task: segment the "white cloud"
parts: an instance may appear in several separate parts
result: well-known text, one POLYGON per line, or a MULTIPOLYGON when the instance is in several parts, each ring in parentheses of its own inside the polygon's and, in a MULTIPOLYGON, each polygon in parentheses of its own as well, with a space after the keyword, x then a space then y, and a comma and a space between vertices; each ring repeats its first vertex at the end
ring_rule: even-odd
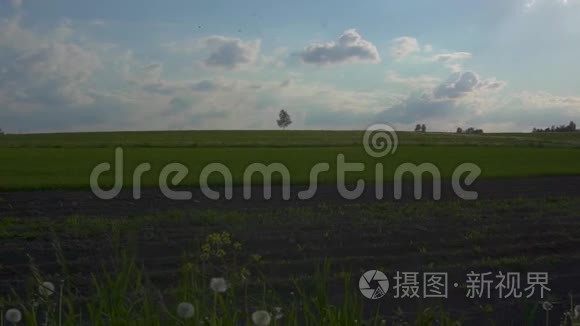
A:
POLYGON ((304 49, 300 54, 303 62, 308 63, 321 65, 355 63, 358 62, 373 63, 377 63, 381 61, 377 48, 370 42, 366 40, 354 29, 348 29, 335 41, 324 43, 317 43, 311 44, 304 49))
POLYGON ((434 55, 428 59, 430 61, 443 64, 448 67, 451 71, 456 72, 461 72, 463 69, 462 63, 466 60, 471 58, 472 54, 468 52, 453 52, 449 53, 445 53, 434 55))
POLYGON ((491 130, 498 131, 530 131, 534 128, 545 128, 555 125, 568 124, 569 120, 578 122, 577 118, 580 114, 580 97, 573 97, 559 96, 543 92, 520 92, 522 93, 511 94, 505 97, 504 101, 499 101, 493 105, 489 106, 485 113, 472 118, 472 122, 491 130))
POLYGON ((427 75, 413 76, 403 76, 393 71, 388 71, 385 77, 385 81, 388 83, 400 84, 408 87, 415 90, 427 88, 432 88, 440 83, 440 79, 436 77, 427 75))
POLYGON ((216 78, 212 79, 186 80, 168 80, 163 78, 163 64, 159 63, 153 63, 145 65, 140 68, 134 69, 135 66, 140 64, 132 58, 126 64, 126 69, 124 73, 125 80, 131 85, 135 86, 139 89, 148 93, 166 96, 172 96, 190 94, 193 92, 212 92, 220 90, 232 90, 238 86, 240 82, 216 78))
POLYGON ((83 105, 92 103, 92 97, 84 91, 82 86, 91 76, 95 70, 101 66, 101 62, 96 54, 90 50, 75 44, 57 42, 34 49, 27 50, 17 54, 15 59, 10 64, 2 65, 2 74, 0 74, 0 87, 12 94, 13 100, 60 104, 75 105, 83 105))
MULTIPOLYGON (((497 102, 497 97, 489 95, 501 89, 506 84, 493 78, 483 79, 477 74, 473 72, 465 72, 452 74, 445 82, 441 82, 429 89, 417 89, 404 99, 377 114, 375 121, 388 122, 407 126, 418 123, 427 123, 434 130, 455 130, 449 128, 468 125, 471 120, 493 107, 497 102)), ((428 81, 432 85, 433 80, 423 77, 418 80, 428 81)), ((407 78, 400 77, 404 82, 407 78)))
POLYGON ((231 70, 249 66, 255 63, 258 58, 261 46, 260 40, 246 41, 236 38, 231 38, 223 36, 211 36, 202 40, 202 44, 211 51, 209 55, 204 62, 206 66, 213 68, 219 68, 231 70))
POLYGON ((222 90, 232 90, 239 86, 235 83, 229 83, 223 80, 215 79, 209 80, 208 78, 203 80, 173 81, 162 80, 146 82, 139 84, 142 90, 149 93, 163 95, 186 94, 192 94, 192 92, 212 92, 222 90))
POLYGON ((404 36, 395 39, 391 42, 392 44, 390 48, 390 55, 397 57, 404 57, 409 55, 413 53, 420 52, 421 48, 418 41, 412 37, 404 36))
POLYGON ((510 97, 515 101, 520 102, 523 106, 527 106, 531 109, 544 108, 573 108, 578 110, 576 111, 580 111, 580 97, 566 96, 556 96, 548 93, 542 92, 538 92, 534 93, 530 92, 522 92, 520 93, 514 94, 510 97))
POLYGON ((471 58, 472 54, 468 52, 456 52, 442 53, 431 55, 426 55, 434 51, 434 47, 430 44, 421 45, 419 41, 416 38, 408 36, 403 36, 393 39, 391 42, 390 51, 390 55, 394 57, 402 58, 417 54, 414 58, 416 62, 432 62, 444 64, 454 72, 459 72, 463 70, 461 63, 466 60, 471 58))
POLYGON ((442 62, 447 63, 447 62, 464 60, 472 57, 472 54, 468 52, 454 52, 450 53, 445 53, 436 55, 432 57, 433 61, 442 62))
POLYGON ((464 97, 478 92, 487 91, 495 91, 500 90, 505 86, 505 82, 499 81, 494 78, 483 80, 477 73, 467 71, 469 72, 457 73, 450 76, 447 81, 441 84, 434 89, 433 92, 434 97, 438 99, 455 99, 464 97))

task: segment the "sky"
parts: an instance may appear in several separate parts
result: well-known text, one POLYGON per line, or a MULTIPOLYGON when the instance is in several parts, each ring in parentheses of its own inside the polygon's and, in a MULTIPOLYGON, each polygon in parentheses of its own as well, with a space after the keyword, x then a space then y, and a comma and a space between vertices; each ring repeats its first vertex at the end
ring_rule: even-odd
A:
POLYGON ((454 131, 458 128, 480 128, 490 132, 529 131, 533 128, 565 124, 580 117, 580 0, 503 0, 469 1, 462 0, 416 1, 368 0, 357 2, 340 0, 246 1, 200 0, 111 0, 89 1, 67 0, 0 0, 0 129, 11 133, 132 130, 250 129, 275 129, 278 112, 284 108, 294 121, 289 129, 363 129, 374 123, 387 123, 400 130, 412 130, 417 123, 426 124, 429 131, 454 131))

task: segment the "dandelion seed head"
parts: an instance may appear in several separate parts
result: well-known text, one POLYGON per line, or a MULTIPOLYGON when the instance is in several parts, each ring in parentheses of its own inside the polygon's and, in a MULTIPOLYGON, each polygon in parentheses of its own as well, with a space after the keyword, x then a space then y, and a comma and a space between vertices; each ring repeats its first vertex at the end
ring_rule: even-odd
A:
POLYGON ((17 309, 13 308, 8 310, 7 310, 5 314, 5 319, 10 322, 14 324, 15 324, 21 321, 22 319, 22 313, 17 309))
POLYGON ((223 278, 212 278, 210 281, 210 287, 213 291, 217 293, 221 293, 226 292, 227 288, 228 290, 228 285, 225 279, 223 278))
POLYGON ((43 282, 43 283, 39 285, 39 293, 43 296, 49 296, 55 293, 55 287, 53 283, 49 282, 43 282))
POLYGON ((261 310, 260 310, 253 313, 252 314, 251 319, 252 317, 252 322, 257 326, 268 326, 271 322, 271 316, 269 312, 261 310))
POLYGON ((282 312, 282 308, 280 307, 274 307, 275 316, 274 314, 274 316, 276 320, 278 320, 284 317, 284 314, 282 312))
POLYGON ((191 303, 187 302, 182 302, 178 304, 177 309, 177 314, 180 318, 187 319, 193 317, 195 310, 194 306, 191 303))
POLYGON ((552 310, 553 306, 553 304, 548 301, 545 301, 542 305, 543 309, 546 311, 548 311, 552 310))

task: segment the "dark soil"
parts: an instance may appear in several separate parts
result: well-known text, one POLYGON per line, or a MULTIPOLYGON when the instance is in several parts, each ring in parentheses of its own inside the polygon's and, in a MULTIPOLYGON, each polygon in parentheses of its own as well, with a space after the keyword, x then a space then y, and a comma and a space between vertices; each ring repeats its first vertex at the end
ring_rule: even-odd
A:
MULTIPOLYGON (((253 189, 251 200, 244 200, 241 186, 234 188, 232 200, 223 199, 223 191, 215 187, 222 195, 222 199, 218 200, 207 199, 199 189, 179 189, 191 191, 193 195, 191 200, 177 201, 168 199, 157 189, 143 189, 141 199, 134 200, 130 189, 124 189, 117 198, 110 200, 100 200, 91 191, 73 190, 26 191, 18 192, 0 192, 0 216, 25 217, 58 217, 74 215, 89 216, 139 216, 168 211, 184 211, 214 209, 236 210, 251 208, 276 208, 310 206, 323 202, 335 204, 342 204, 353 202, 342 198, 334 186, 324 185, 319 187, 315 197, 305 201, 297 199, 297 193, 308 188, 304 186, 291 186, 291 200, 286 201, 281 198, 281 186, 272 186, 272 199, 266 201, 260 188, 253 189)), ((568 177, 535 177, 520 179, 506 179, 478 180, 475 184, 464 188, 471 191, 477 191, 480 199, 507 199, 512 198, 535 199, 555 197, 580 197, 580 176, 570 176, 568 177)), ((377 202, 374 185, 366 185, 365 190, 360 198, 356 199, 357 203, 377 202)), ((441 200, 459 200, 449 182, 442 181, 441 200)), ((403 187, 402 201, 413 201, 413 186, 407 182, 403 187)), ((393 184, 385 184, 383 202, 394 201, 393 184)), ((432 188, 430 184, 423 186, 423 199, 432 198, 432 188)))
MULTIPOLYGON (((289 291, 288 280, 292 278, 309 278, 326 259, 332 262, 337 276, 340 271, 350 271, 358 281, 358 276, 369 269, 380 269, 391 277, 397 271, 436 271, 449 273, 449 299, 443 302, 454 314, 464 315, 474 324, 486 317, 481 308, 489 303, 494 305, 494 318, 502 325, 525 317, 528 312, 522 305, 534 305, 543 300, 536 296, 528 300, 466 299, 464 289, 452 287, 454 282, 464 285, 468 271, 484 272, 521 271, 524 285, 526 272, 550 272, 550 299, 555 303, 554 318, 559 318, 567 303, 566 298, 569 291, 580 297, 580 177, 545 177, 521 179, 481 180, 469 189, 478 191, 479 199, 474 202, 459 201, 448 183, 443 184, 442 203, 433 203, 428 200, 414 201, 411 187, 406 184, 403 201, 394 201, 391 186, 386 186, 383 207, 375 198, 373 185, 356 201, 343 200, 332 186, 320 187, 317 197, 309 201, 281 200, 279 187, 273 188, 273 200, 243 200, 240 188, 234 189, 234 199, 213 201, 204 197, 199 190, 193 190, 193 200, 173 201, 167 199, 157 190, 144 190, 142 200, 133 200, 130 191, 123 192, 118 199, 103 202, 87 191, 41 191, 0 193, 0 217, 15 217, 33 220, 48 217, 57 224, 66 216, 129 218, 135 216, 162 214, 180 215, 187 217, 145 225, 137 230, 138 257, 153 282, 160 286, 173 283, 184 260, 183 252, 196 253, 207 235, 213 232, 228 231, 236 241, 242 242, 244 256, 259 254, 261 258, 254 271, 262 274, 272 288, 289 291), (237 222, 214 221, 198 218, 209 210, 218 215, 237 212, 247 217, 237 222)), ((1 238, 0 257, 1 295, 21 286, 25 275, 30 274, 30 256, 42 272, 57 277, 61 270, 53 247, 54 236, 46 235, 16 236, 10 239, 1 238)), ((77 284, 86 283, 89 275, 100 270, 103 263, 109 261, 113 249, 111 235, 106 233, 84 236, 73 233, 56 234, 69 269, 77 284)), ((399 305, 406 311, 415 312, 420 304, 431 305, 438 301, 400 300, 388 296, 381 303, 384 314, 391 314, 399 305)), ((431 198, 429 187, 424 187, 426 198, 431 198)))

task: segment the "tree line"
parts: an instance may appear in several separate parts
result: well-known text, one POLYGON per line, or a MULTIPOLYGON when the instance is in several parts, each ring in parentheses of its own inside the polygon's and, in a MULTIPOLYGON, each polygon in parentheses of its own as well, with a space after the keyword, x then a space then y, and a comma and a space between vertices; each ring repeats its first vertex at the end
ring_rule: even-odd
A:
POLYGON ((553 125, 550 127, 542 129, 543 128, 533 128, 533 132, 535 133, 540 132, 573 132, 577 131, 576 124, 572 121, 567 125, 563 125, 557 126, 553 125))
POLYGON ((464 130, 460 127, 458 127, 456 131, 457 134, 480 134, 484 133, 482 129, 476 129, 471 127, 464 130))

